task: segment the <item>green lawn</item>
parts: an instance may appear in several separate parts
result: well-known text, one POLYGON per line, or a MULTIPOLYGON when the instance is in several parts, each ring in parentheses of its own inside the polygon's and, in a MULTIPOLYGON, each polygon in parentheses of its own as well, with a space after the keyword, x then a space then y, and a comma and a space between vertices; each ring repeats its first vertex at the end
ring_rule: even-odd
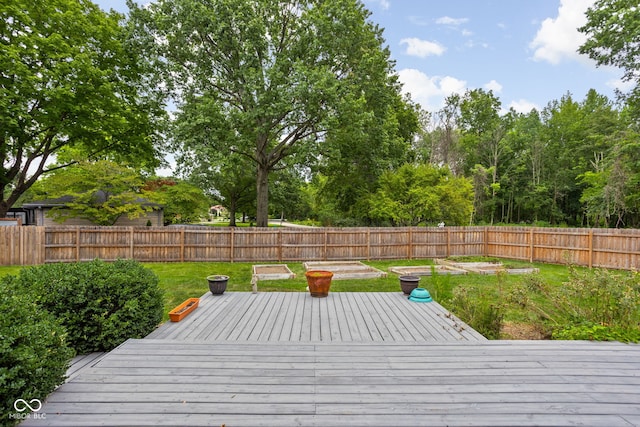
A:
MULTIPOLYGON (((482 275, 478 274, 456 275, 439 275, 422 277, 420 285, 428 290, 436 301, 469 323, 476 325, 470 317, 479 317, 481 322, 490 323, 492 319, 481 319, 485 315, 476 307, 489 306, 498 308, 503 315, 503 320, 511 332, 503 338, 533 338, 537 335, 548 336, 551 326, 564 324, 571 315, 560 311, 553 293, 564 288, 570 279, 569 267, 565 265, 555 265, 506 260, 501 260, 507 267, 538 267, 541 273, 521 275, 482 275), (525 335, 513 335, 524 331, 525 335), (462 289, 464 299, 460 299, 462 289)), ((227 291, 251 292, 252 265, 264 262, 246 263, 226 263, 203 262, 199 263, 149 263, 143 264, 156 273, 164 293, 165 321, 168 317, 168 312, 188 298, 199 297, 208 292, 207 276, 216 274, 230 276, 227 291)), ((386 278, 369 279, 333 280, 331 292, 400 292, 399 280, 397 274, 389 273, 386 278)), ((302 262, 288 262, 288 267, 297 277, 293 279, 259 281, 258 292, 282 291, 289 292, 306 292, 306 282, 302 262)), ((395 260, 391 261, 365 261, 364 263, 386 272, 391 266, 432 264, 433 260, 395 260)), ((0 267, 0 276, 7 274, 17 274, 21 267, 0 267)), ((598 300, 587 301, 583 299, 578 302, 583 305, 598 305, 598 300)), ((632 341, 639 332, 632 326, 632 341)), ((629 272, 618 272, 623 275, 633 275, 629 272)), ((578 271, 588 271, 580 267, 578 271)))
MULTIPOLYGON (((145 263, 144 265, 154 271, 160 279, 160 285, 165 293, 165 313, 188 298, 199 297, 208 292, 206 277, 217 273, 230 276, 227 291, 251 292, 252 265, 261 263, 195 262, 191 263, 145 263)), ((446 306, 446 300, 452 297, 452 289, 463 284, 470 287, 481 289, 486 294, 505 292, 515 283, 519 282, 520 276, 506 276, 499 287, 497 276, 490 276, 470 274, 463 276, 452 276, 422 277, 421 286, 429 289, 435 299, 446 306)), ((386 278, 370 279, 337 280, 332 283, 331 291, 340 292, 348 291, 355 292, 400 292, 398 276, 390 272, 386 278)), ((258 287, 260 292, 279 291, 306 291, 306 283, 302 262, 288 262, 288 268, 297 275, 295 279, 260 281, 258 287)), ((541 271, 541 275, 550 281, 560 283, 566 279, 568 273, 566 266, 535 264, 541 271)), ((390 266, 434 264, 432 260, 395 260, 393 261, 364 261, 364 263, 386 272, 390 266)), ((22 267, 12 266, 8 267, 0 267, 0 276, 7 274, 17 274, 22 267)), ((531 266, 528 263, 509 261, 510 266, 531 266)))
MULTIPOLYGON (((159 276, 161 286, 165 292, 165 304, 166 312, 188 298, 201 296, 208 291, 206 276, 214 274, 222 274, 230 276, 227 291, 251 292, 252 265, 262 263, 204 263, 150 263, 144 264, 159 276)), ((427 288, 438 302, 447 307, 453 295, 453 289, 459 286, 464 286, 479 293, 484 298, 502 301, 512 288, 522 281, 523 276, 511 275, 492 276, 488 275, 469 274, 462 276, 437 275, 433 277, 422 277, 421 286, 427 288)), ((400 292, 398 275, 390 272, 386 278, 369 279, 333 280, 331 287, 331 292, 400 292)), ((295 279, 260 281, 258 287, 259 292, 280 291, 302 292, 306 290, 306 282, 302 262, 288 262, 288 268, 297 275, 295 279)), ((540 264, 532 265, 540 269, 540 277, 546 282, 560 286, 568 277, 567 266, 540 264)), ((391 266, 433 264, 433 260, 395 260, 393 261, 364 261, 364 263, 386 272, 391 266)), ((522 320, 522 314, 516 310, 507 313, 506 320, 522 320)), ((503 261, 510 266, 519 267, 528 267, 533 264, 517 261, 503 261)))

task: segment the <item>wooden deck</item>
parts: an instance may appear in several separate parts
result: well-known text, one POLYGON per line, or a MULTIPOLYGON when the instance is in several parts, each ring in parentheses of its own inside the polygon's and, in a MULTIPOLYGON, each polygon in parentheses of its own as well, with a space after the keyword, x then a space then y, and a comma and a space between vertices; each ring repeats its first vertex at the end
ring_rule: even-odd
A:
POLYGON ((191 341, 310 342, 370 342, 487 340, 483 336, 465 324, 437 303, 412 303, 401 293, 353 293, 337 292, 331 293, 325 298, 311 298, 308 293, 296 292, 271 292, 254 294, 237 292, 216 296, 209 293, 203 296, 197 310, 178 323, 167 322, 147 337, 149 338, 186 340, 191 341))
POLYGON ((76 373, 72 379, 50 395, 40 413, 46 418, 26 420, 24 426, 154 426, 158 425, 197 426, 473 426, 553 425, 624 426, 640 425, 640 346, 615 343, 533 341, 486 341, 438 305, 410 303, 398 293, 332 293, 327 299, 314 299, 305 294, 266 293, 262 294, 228 293, 220 297, 204 296, 200 307, 180 323, 165 324, 144 340, 130 340, 76 373))

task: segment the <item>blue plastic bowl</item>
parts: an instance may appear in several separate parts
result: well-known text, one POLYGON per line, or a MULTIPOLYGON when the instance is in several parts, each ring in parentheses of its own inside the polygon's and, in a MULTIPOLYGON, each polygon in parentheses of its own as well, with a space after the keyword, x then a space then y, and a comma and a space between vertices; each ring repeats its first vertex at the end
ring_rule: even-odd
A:
POLYGON ((432 302, 433 300, 429 293, 426 289, 422 288, 415 288, 411 293, 409 297, 409 301, 424 303, 428 302, 432 302))

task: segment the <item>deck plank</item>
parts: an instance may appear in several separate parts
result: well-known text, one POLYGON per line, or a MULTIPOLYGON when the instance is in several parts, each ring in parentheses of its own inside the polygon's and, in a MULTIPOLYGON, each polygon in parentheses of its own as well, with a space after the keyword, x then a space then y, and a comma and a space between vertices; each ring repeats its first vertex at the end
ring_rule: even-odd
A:
POLYGON ((203 295, 199 308, 181 322, 163 324, 145 339, 129 340, 111 352, 76 368, 73 376, 48 397, 38 419, 26 419, 23 426, 159 426, 166 425, 321 426, 522 425, 553 425, 628 426, 640 424, 640 346, 634 344, 552 341, 488 341, 436 303, 414 304, 398 293, 330 293, 327 298, 312 298, 306 293, 226 293, 220 296, 203 295))
POLYGON ((627 426, 640 417, 640 346, 615 343, 490 341, 366 343, 346 342, 287 343, 222 341, 218 342, 197 342, 177 340, 145 339, 128 341, 65 384, 49 397, 44 407, 45 420, 27 420, 24 425, 98 425, 104 422, 114 425, 174 425, 181 415, 183 425, 204 425, 218 419, 226 425, 262 426, 265 418, 279 425, 369 425, 518 425, 588 425, 627 426))

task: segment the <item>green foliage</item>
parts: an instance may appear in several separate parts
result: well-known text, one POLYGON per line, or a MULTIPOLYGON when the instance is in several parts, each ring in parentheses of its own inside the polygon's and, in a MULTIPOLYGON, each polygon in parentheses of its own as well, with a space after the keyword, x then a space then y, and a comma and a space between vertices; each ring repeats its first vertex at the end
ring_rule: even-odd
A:
MULTIPOLYGON (((411 109, 403 107, 399 84, 379 29, 368 20, 369 14, 360 1, 348 0, 321 1, 317 0, 221 0, 207 3, 191 0, 160 0, 143 9, 133 6, 132 15, 137 23, 139 37, 145 37, 153 47, 145 52, 150 57, 162 57, 166 65, 162 74, 179 99, 177 119, 180 141, 190 153, 197 153, 203 149, 218 151, 223 158, 235 153, 254 163, 248 170, 255 171, 257 226, 267 226, 269 173, 284 166, 286 158, 295 158, 295 163, 309 164, 319 156, 319 143, 331 139, 332 132, 341 133, 349 122, 348 135, 361 135, 353 146, 359 147, 369 126, 376 126, 369 134, 372 140, 366 152, 381 152, 373 159, 381 159, 385 153, 397 157, 393 151, 407 140, 402 124, 410 123, 411 109)), ((349 139, 339 138, 344 142, 352 143, 349 139)), ((214 169, 225 163, 219 161, 214 169)))
POLYGON ((499 305, 491 301, 481 297, 479 290, 472 290, 466 287, 460 286, 454 290, 451 302, 451 310, 465 322, 488 339, 499 339, 504 317, 504 309, 499 305))
POLYGON ((598 65, 614 66, 624 70, 623 80, 636 84, 629 95, 629 104, 636 118, 640 118, 640 84, 638 80, 638 73, 640 69, 640 28, 638 24, 640 20, 640 11, 636 0, 597 0, 587 11, 587 23, 578 30, 587 35, 587 41, 579 48, 579 52, 587 55, 596 61, 598 65))
POLYGON ((144 180, 141 174, 131 168, 119 165, 114 162, 104 160, 93 162, 83 162, 57 171, 32 187, 32 197, 37 198, 54 199, 63 198, 65 205, 55 207, 49 212, 55 221, 63 222, 70 218, 84 218, 98 225, 113 225, 121 216, 125 215, 131 219, 142 216, 153 209, 150 203, 153 199, 161 200, 152 193, 142 191, 144 180))
POLYGON ((35 301, 39 307, 52 313, 66 328, 70 345, 79 353, 87 353, 95 351, 108 351, 130 338, 142 338, 152 331, 162 319, 162 293, 158 285, 158 278, 154 273, 135 261, 121 260, 111 263, 96 260, 87 263, 50 264, 24 269, 15 280, 15 285, 35 295, 35 301))
POLYGON ((556 340, 579 340, 602 341, 640 342, 640 329, 637 328, 633 329, 614 326, 608 326, 589 322, 579 324, 575 324, 557 328, 552 332, 552 338, 556 340))
POLYGON ((442 221, 450 225, 459 225, 468 223, 472 209, 472 196, 471 183, 464 178, 455 178, 447 168, 439 168, 429 165, 416 165, 406 164, 394 172, 388 172, 382 175, 379 184, 381 188, 369 198, 369 217, 378 221, 390 221, 393 225, 406 226, 415 226, 422 222, 434 225, 442 221))
POLYGON ((146 182, 144 188, 147 192, 147 194, 151 193, 153 199, 164 206, 164 224, 180 224, 196 222, 203 218, 208 216, 208 211, 210 205, 208 199, 200 188, 187 182, 170 179, 161 178, 157 178, 146 182))
POLYGON ((16 399, 39 399, 43 401, 54 388, 63 382, 68 363, 73 356, 73 352, 67 345, 65 328, 48 312, 39 307, 29 293, 20 287, 20 282, 13 276, 5 276, 0 281, 0 354, 0 404, 2 408, 0 425, 13 425, 8 413, 13 413, 13 406, 16 399))
POLYGON ((570 325, 569 329, 577 327, 580 332, 592 327, 589 325, 597 325, 614 330, 618 328, 638 331, 640 322, 640 274, 636 273, 626 274, 600 269, 595 269, 582 271, 571 266, 569 281, 556 291, 552 298, 556 311, 564 316, 570 325))
MULTIPOLYGON (((4 217, 7 209, 44 173, 53 159, 63 147, 73 147, 88 156, 103 158, 108 155, 117 160, 131 160, 152 167, 157 164, 154 142, 158 141, 159 119, 167 115, 156 99, 155 83, 150 79, 146 59, 130 34, 121 14, 105 13, 91 1, 61 0, 8 0, 0 3, 0 37, 2 44, 0 51, 0 128, 3 134, 0 143, 0 217, 4 217)), ((49 167, 56 169, 65 164, 49 167)))

